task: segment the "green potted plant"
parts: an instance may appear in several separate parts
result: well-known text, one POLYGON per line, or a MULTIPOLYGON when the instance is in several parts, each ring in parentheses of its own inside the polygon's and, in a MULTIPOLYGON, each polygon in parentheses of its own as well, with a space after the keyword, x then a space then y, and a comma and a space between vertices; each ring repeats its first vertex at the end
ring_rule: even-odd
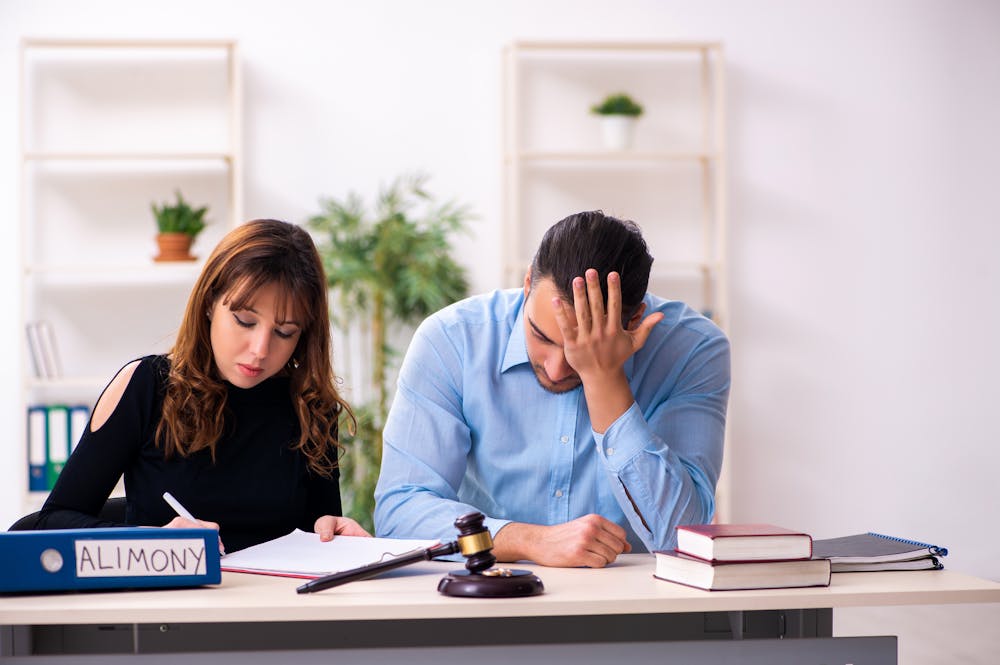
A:
POLYGON ((318 232, 316 240, 331 291, 331 320, 347 339, 360 331, 370 345, 367 385, 357 386, 352 406, 357 419, 357 429, 352 433, 342 421, 339 437, 347 453, 341 458, 340 481, 344 512, 373 532, 374 489, 380 468, 383 430, 399 355, 389 344, 389 332, 397 341, 431 313, 468 295, 466 272, 453 258, 450 235, 465 230, 465 222, 473 217, 467 208, 453 202, 437 203, 425 188, 427 175, 416 174, 400 177, 379 192, 372 211, 367 211, 361 196, 351 191, 345 199, 321 199, 322 211, 308 220, 309 227, 318 232))
POLYGON ((610 150, 624 150, 631 147, 636 121, 643 114, 644 108, 625 93, 616 93, 608 95, 601 103, 591 106, 591 112, 601 117, 602 136, 606 148, 610 150))
POLYGON ((155 202, 150 205, 156 221, 158 230, 157 241, 160 253, 153 259, 158 262, 169 261, 190 261, 196 258, 190 254, 190 248, 195 238, 206 226, 205 214, 209 211, 207 206, 195 208, 185 201, 179 190, 175 192, 176 200, 175 204, 164 203, 158 207, 155 202))

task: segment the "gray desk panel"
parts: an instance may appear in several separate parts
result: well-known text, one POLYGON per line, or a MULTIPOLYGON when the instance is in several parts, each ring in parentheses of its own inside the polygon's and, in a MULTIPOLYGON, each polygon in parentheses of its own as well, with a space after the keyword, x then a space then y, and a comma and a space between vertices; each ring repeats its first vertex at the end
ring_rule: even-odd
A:
MULTIPOLYGON (((632 665, 690 665, 695 662, 710 665, 825 665, 836 664, 867 665, 897 665, 896 637, 857 637, 853 638, 817 638, 774 640, 713 640, 696 642, 530 645, 502 646, 319 650, 284 652, 189 653, 184 656, 184 665, 269 665, 277 662, 301 665, 328 665, 342 663, 361 665, 437 665, 444 663, 474 663, 478 665, 509 665, 513 663, 544 663, 548 665, 604 665, 608 663, 628 663, 632 665)), ((81 665, 169 665, 177 662, 177 655, 158 655, 76 656, 71 662, 81 665)), ((66 665, 65 656, 5 658, 5 665, 66 665)))
POLYGON ((828 637, 832 634, 832 610, 813 610, 578 616, 435 619, 399 621, 312 621, 245 623, 185 623, 31 626, 10 655, 88 653, 170 653, 194 651, 344 649, 523 644, 550 644, 646 642, 663 641, 828 637))

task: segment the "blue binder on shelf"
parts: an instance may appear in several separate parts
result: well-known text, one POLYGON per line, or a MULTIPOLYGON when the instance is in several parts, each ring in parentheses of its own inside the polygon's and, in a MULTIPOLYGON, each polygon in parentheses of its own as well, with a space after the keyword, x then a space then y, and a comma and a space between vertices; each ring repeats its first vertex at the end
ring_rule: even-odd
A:
POLYGON ((48 446, 47 441, 47 410, 45 406, 37 405, 28 406, 27 417, 27 438, 29 479, 28 484, 29 491, 38 492, 43 492, 49 489, 47 475, 48 446))
POLYGON ((135 527, 119 528, 23 531, 0 533, 0 592, 26 592, 140 588, 187 587, 221 583, 221 573, 217 531, 210 529, 166 529, 135 527))

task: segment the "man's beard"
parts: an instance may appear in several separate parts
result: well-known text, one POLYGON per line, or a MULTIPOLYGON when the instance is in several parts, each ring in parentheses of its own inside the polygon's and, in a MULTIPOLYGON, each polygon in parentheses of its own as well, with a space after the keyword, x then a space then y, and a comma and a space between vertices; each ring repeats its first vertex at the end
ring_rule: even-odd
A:
POLYGON ((581 381, 578 375, 573 374, 558 382, 554 382, 548 378, 547 374, 542 366, 532 363, 531 365, 540 386, 548 392, 555 394, 560 394, 568 392, 576 388, 581 385, 581 381))

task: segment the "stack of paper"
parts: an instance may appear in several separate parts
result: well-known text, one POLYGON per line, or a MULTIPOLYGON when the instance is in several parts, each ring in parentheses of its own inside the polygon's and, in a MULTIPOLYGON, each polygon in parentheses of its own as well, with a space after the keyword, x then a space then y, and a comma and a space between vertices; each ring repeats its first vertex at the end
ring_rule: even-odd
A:
POLYGON ((221 560, 222 571, 260 574, 311 579, 393 558, 417 549, 425 549, 439 542, 435 540, 421 540, 335 536, 332 541, 322 542, 317 534, 296 530, 285 536, 226 555, 221 560))

